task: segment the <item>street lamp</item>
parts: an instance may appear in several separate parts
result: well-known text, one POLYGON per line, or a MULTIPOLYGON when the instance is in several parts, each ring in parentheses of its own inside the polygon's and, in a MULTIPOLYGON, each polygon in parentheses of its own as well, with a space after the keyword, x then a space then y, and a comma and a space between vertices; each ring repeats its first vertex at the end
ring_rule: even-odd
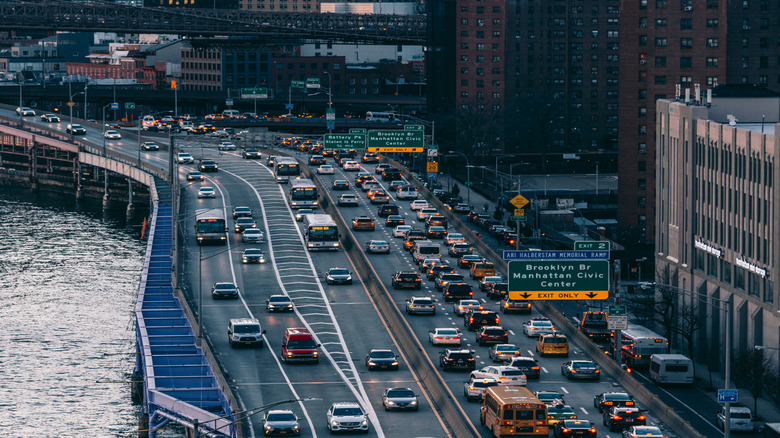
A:
MULTIPOLYGON (((73 121, 73 108, 74 104, 73 99, 76 96, 86 92, 86 86, 84 92, 78 92, 74 94, 72 93, 71 88, 71 81, 69 80, 68 84, 69 92, 69 96, 68 103, 67 103, 70 109, 70 122, 72 125, 73 121)), ((85 96, 85 100, 86 102, 86 98, 85 96)))
POLYGON ((329 127, 333 126, 335 124, 327 123, 329 115, 333 114, 334 119, 335 123, 335 113, 332 112, 332 85, 331 76, 328 71, 323 71, 323 74, 327 75, 328 79, 328 110, 326 113, 326 122, 329 128, 328 133, 332 133, 332 128, 329 127))
POLYGON ((113 102, 102 107, 102 135, 103 139, 102 140, 103 154, 105 157, 106 153, 106 148, 105 127, 105 109, 116 104, 113 102))
MULTIPOLYGON (((496 183, 497 187, 499 183, 498 164, 500 159, 503 158, 508 158, 513 156, 506 155, 502 155, 500 156, 496 156, 495 161, 495 171, 496 183)), ((501 186, 501 192, 503 192, 503 183, 501 186)))
MULTIPOLYGON (((235 416, 235 419, 228 425, 232 425, 277 406, 288 403, 312 401, 322 401, 322 398, 312 397, 304 397, 278 401, 250 409, 234 412, 200 424, 196 419, 193 425, 196 438, 199 434, 199 430, 202 425, 209 432, 218 432, 225 426, 211 428, 204 425, 214 422, 216 427, 216 422, 227 418, 231 416, 235 416)), ((222 430, 222 433, 226 433, 227 431, 222 430)))
POLYGON ((471 205, 470 198, 471 186, 470 173, 470 168, 472 167, 469 162, 468 157, 468 156, 461 152, 457 151, 449 151, 448 154, 456 154, 460 155, 464 157, 466 161, 467 175, 467 180, 466 184, 468 191, 468 196, 467 194, 468 199, 467 202, 470 206, 471 205))

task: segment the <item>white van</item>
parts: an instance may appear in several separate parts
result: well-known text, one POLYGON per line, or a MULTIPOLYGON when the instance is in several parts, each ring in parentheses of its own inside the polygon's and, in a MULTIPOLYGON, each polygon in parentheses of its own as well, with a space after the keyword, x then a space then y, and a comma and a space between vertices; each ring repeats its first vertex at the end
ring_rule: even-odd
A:
POLYGON ((422 260, 426 259, 435 258, 441 258, 441 250, 439 245, 435 243, 428 240, 419 240, 415 242, 414 247, 412 251, 412 256, 415 262, 418 263, 422 260))
POLYGON ((238 110, 224 110, 222 113, 223 116, 227 118, 239 118, 240 116, 240 114, 238 110))
POLYGON ((660 385, 665 384, 692 384, 694 379, 693 361, 682 354, 652 354, 649 370, 649 375, 651 380, 660 385))
POLYGON ((406 185, 407 186, 402 186, 398 189, 397 194, 397 198, 406 200, 407 199, 411 199, 413 200, 418 198, 418 191, 414 186, 406 185))

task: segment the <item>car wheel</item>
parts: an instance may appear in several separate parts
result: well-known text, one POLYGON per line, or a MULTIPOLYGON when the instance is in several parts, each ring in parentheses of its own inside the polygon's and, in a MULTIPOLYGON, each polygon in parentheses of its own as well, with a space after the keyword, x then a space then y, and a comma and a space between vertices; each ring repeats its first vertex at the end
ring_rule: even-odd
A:
POLYGON ((432 313, 432 315, 434 315, 435 317, 436 313, 436 310, 434 309, 432 313))
POLYGON ((618 431, 617 430, 617 429, 614 424, 610 424, 609 426, 609 430, 612 432, 618 431))
POLYGON ((352 280, 349 280, 347 283, 347 284, 352 285, 353 284, 352 280))
POLYGON ((231 347, 231 348, 235 348, 235 345, 229 337, 229 343, 231 347))

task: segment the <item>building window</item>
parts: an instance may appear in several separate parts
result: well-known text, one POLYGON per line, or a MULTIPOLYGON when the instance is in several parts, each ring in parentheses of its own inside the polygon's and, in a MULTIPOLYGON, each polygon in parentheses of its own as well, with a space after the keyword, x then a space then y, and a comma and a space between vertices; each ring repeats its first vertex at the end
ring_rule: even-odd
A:
POLYGON ((655 65, 658 66, 666 66, 667 62, 667 58, 663 56, 656 56, 655 59, 655 65))
POLYGON ((706 42, 706 46, 712 48, 718 47, 719 45, 719 39, 717 38, 707 38, 706 42))
POLYGON ((641 118, 646 118, 647 114, 647 108, 645 107, 639 107, 638 110, 638 117, 641 118))
POLYGON ((691 49, 693 46, 693 42, 692 38, 681 38, 680 43, 680 48, 683 49, 691 49))
POLYGON ((464 38, 470 37, 469 36, 469 32, 467 31, 461 31, 461 35, 460 36, 464 38))
MULTIPOLYGON (((639 143, 638 146, 638 154, 642 155, 646 155, 647 151, 647 148, 646 143, 639 143)), ((639 180, 642 181, 646 181, 644 180, 639 180)))
POLYGON ((468 74, 469 72, 469 68, 467 67, 462 67, 461 70, 461 74, 468 74))
POLYGON ((463 25, 467 25, 469 24, 469 20, 467 18, 463 18, 462 20, 461 18, 461 24, 463 25))
POLYGON ((766 56, 761 56, 759 59, 759 67, 763 69, 764 68, 768 68, 769 66, 769 58, 766 56))
POLYGON ((732 276, 732 266, 729 262, 722 258, 720 261, 721 266, 720 267, 720 279, 722 283, 731 284, 732 276))
POLYGON ((718 58, 716 57, 707 57, 706 60, 706 66, 711 67, 717 67, 718 65, 718 58))
POLYGON ((643 172, 647 171, 646 170, 646 161, 641 160, 637 162, 638 164, 638 171, 643 172))
POLYGON ((647 35, 639 35, 639 46, 646 46, 647 44, 647 35))
POLYGON ((655 38, 655 46, 658 47, 666 47, 667 45, 667 39, 662 37, 658 37, 660 38, 655 38))
POLYGON ((460 84, 465 87, 468 86, 468 80, 466 79, 461 79, 460 84))
POLYGON ((638 72, 638 82, 642 83, 647 82, 647 71, 642 71, 638 72))
POLYGON ((668 7, 667 0, 656 0, 656 9, 665 9, 668 7))
POLYGON ((759 78, 759 85, 764 86, 764 87, 768 86, 768 76, 766 75, 760 75, 759 78))
POLYGON ((692 83, 692 80, 691 76, 681 76, 680 79, 680 83, 683 88, 687 88, 686 87, 690 88, 692 83))
POLYGON ((667 83, 667 77, 662 75, 658 75, 660 76, 655 76, 655 81, 653 82, 657 85, 663 85, 667 83))
POLYGON ((750 67, 749 57, 742 57, 741 59, 741 63, 742 69, 749 69, 750 67))
POLYGON ((660 18, 655 20, 655 24, 656 28, 666 27, 667 25, 667 19, 663 18, 660 18))
POLYGON ((681 57, 680 60, 680 68, 683 69, 688 69, 692 68, 692 58, 690 57, 681 57))
POLYGON ((468 92, 461 92, 461 97, 464 98, 468 98, 469 94, 468 92))
POLYGON ((639 89, 638 92, 638 99, 646 99, 647 97, 647 90, 645 89, 639 89))
POLYGON ((717 19, 707 19, 706 22, 706 27, 709 28, 718 28, 719 22, 719 20, 717 19))
POLYGON ((738 266, 734 266, 734 286, 736 289, 745 290, 746 284, 745 273, 746 273, 744 269, 738 266))
POLYGON ((717 76, 708 76, 706 79, 706 84, 709 86, 713 87, 718 85, 718 80, 717 76))
POLYGON ((478 45, 477 43, 477 47, 476 50, 479 51, 484 51, 485 48, 483 43, 479 43, 478 45))

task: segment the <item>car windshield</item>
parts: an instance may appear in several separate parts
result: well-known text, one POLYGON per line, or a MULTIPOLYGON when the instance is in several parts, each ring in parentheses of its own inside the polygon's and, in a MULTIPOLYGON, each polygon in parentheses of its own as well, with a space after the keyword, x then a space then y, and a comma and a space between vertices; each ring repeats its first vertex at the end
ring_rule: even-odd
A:
POLYGON ((250 224, 254 223, 254 220, 250 218, 240 218, 236 220, 236 223, 244 225, 245 224, 250 224))
MULTIPOLYGON (((630 398, 627 394, 621 393, 617 393, 613 394, 607 394, 605 397, 606 400, 621 401, 625 401, 630 400, 630 398)), ((734 413, 732 413, 733 417, 734 413)))
POLYGON ((414 394, 411 390, 407 389, 394 389, 389 391, 388 392, 388 397, 399 397, 410 398, 415 396, 414 394))
POLYGON ((497 351, 518 351, 518 349, 516 346, 512 345, 498 345, 496 348, 497 351))
POLYGON ((330 271, 330 275, 349 275, 349 271, 346 269, 331 269, 330 271))
POLYGON ((244 251, 245 256, 246 255, 253 256, 258 256, 263 255, 263 254, 262 250, 256 249, 248 249, 244 251))
POLYGON ((481 303, 477 300, 464 300, 460 302, 461 307, 462 306, 479 306, 480 304, 481 303))
MULTIPOLYGON (((505 334, 504 330, 500 329, 488 329, 484 331, 484 334, 497 336, 501 336, 505 334)), ((490 317, 493 315, 482 315, 485 317, 490 317)))
POLYGON ((296 417, 294 414, 290 413, 271 413, 267 416, 267 420, 270 421, 289 422, 296 421, 296 417))
POLYGON ((261 235, 261 231, 256 229, 249 229, 245 231, 245 235, 249 236, 256 235, 261 235))
POLYGON ((233 284, 225 283, 218 283, 215 285, 215 289, 219 289, 230 290, 235 289, 235 286, 233 284))
POLYGON ((360 408, 356 407, 350 407, 348 408, 344 407, 346 408, 338 408, 334 409, 334 415, 339 416, 362 416, 363 414, 362 410, 360 408))
MULTIPOLYGON (((536 363, 530 360, 515 360, 517 361, 513 361, 511 365, 518 368, 523 367, 532 367, 536 366, 536 363)), ((542 396, 538 398, 542 399, 542 396)), ((556 397, 552 397, 550 398, 554 398, 556 397)))
POLYGON ((471 354, 466 352, 459 352, 457 353, 451 353, 449 354, 449 358, 454 359, 467 359, 471 358, 471 354))
POLYGON ((316 349, 316 344, 314 340, 292 340, 288 341, 287 348, 290 349, 316 349))
POLYGON ((291 301, 288 297, 280 296, 273 296, 269 298, 269 302, 274 303, 288 303, 291 301))
POLYGON ((392 351, 375 351, 371 352, 370 357, 375 358, 393 358, 395 357, 392 351))
POLYGON ((751 417, 749 413, 745 412, 733 412, 732 410, 731 414, 731 418, 737 418, 746 419, 750 419, 751 417))
POLYGON ((660 435, 663 433, 656 427, 635 427, 634 431, 636 435, 660 435))
POLYGON ((414 301, 414 304, 421 305, 430 305, 432 304, 432 300, 428 299, 418 299, 414 301))
POLYGON ((538 327, 552 327, 552 323, 548 321, 536 321, 531 324, 538 327))
POLYGON ((255 333, 260 332, 259 326, 255 324, 240 324, 234 326, 234 332, 237 333, 255 333))

